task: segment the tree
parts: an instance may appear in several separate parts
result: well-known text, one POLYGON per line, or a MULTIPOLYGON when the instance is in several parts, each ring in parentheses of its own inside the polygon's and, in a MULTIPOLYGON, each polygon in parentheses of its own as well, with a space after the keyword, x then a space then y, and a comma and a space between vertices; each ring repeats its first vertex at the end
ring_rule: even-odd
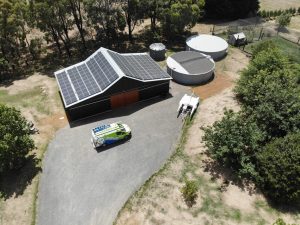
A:
POLYGON ((74 23, 76 26, 79 32, 82 43, 84 48, 86 49, 85 32, 84 28, 83 27, 83 19, 82 8, 83 0, 65 0, 67 1, 66 4, 70 7, 74 21, 74 23))
POLYGON ((23 165, 26 159, 27 154, 34 148, 34 143, 30 136, 30 131, 26 121, 24 117, 22 117, 20 111, 16 110, 15 108, 11 108, 4 105, 0 104, 0 173, 4 172, 4 171, 12 169, 16 169, 23 165))
POLYGON ((162 11, 165 1, 163 0, 141 0, 141 7, 145 8, 144 9, 145 16, 150 18, 151 24, 151 29, 152 33, 156 32, 156 28, 158 19, 162 11))
POLYGON ((55 42, 60 54, 62 54, 61 46, 60 41, 62 42, 65 49, 69 58, 71 57, 71 53, 70 48, 71 43, 69 35, 69 31, 73 28, 73 24, 71 18, 71 13, 66 6, 64 0, 36 0, 34 5, 37 19, 37 27, 46 33, 45 37, 47 41, 51 40, 51 39, 55 42))
POLYGON ((300 71, 299 67, 293 64, 275 48, 271 49, 273 44, 264 44, 268 51, 261 51, 257 54, 254 57, 247 69, 243 71, 235 89, 236 94, 243 106, 245 114, 251 116, 257 123, 261 129, 267 133, 269 139, 276 137, 284 137, 287 133, 296 131, 300 129, 300 116, 299 112, 300 104, 300 88, 298 84, 299 75, 300 71))
POLYGON ((210 155, 221 164, 232 169, 239 177, 251 177, 249 178, 257 177, 255 166, 255 155, 259 150, 261 145, 264 141, 265 137, 263 132, 259 128, 255 122, 240 113, 235 113, 232 111, 225 111, 225 114, 222 120, 214 123, 212 127, 204 128, 205 134, 203 139, 210 155))
POLYGON ((300 199, 300 133, 292 133, 282 138, 279 138, 266 145, 264 149, 258 154, 257 159, 257 169, 260 177, 258 183, 258 184, 264 191, 266 195, 270 197, 275 201, 285 203, 299 203, 300 199))
POLYGON ((118 31, 122 31, 126 28, 126 23, 124 17, 117 0, 105 0, 107 1, 99 0, 85 0, 84 4, 85 6, 85 10, 87 13, 87 18, 89 23, 92 24, 97 33, 97 39, 100 40, 104 36, 108 45, 111 45, 111 40, 118 39, 118 31))
POLYGON ((122 8, 124 12, 128 29, 128 32, 129 40, 132 41, 132 33, 136 26, 144 17, 144 7, 142 6, 142 2, 139 0, 122 0, 122 8))
POLYGON ((217 0, 206 0, 205 8, 206 16, 211 18, 226 19, 234 19, 243 18, 247 17, 250 13, 256 13, 259 9, 259 1, 257 0, 225 0, 221 1, 217 0))
POLYGON ((204 6, 204 0, 178 0, 176 1, 170 1, 169 4, 165 7, 160 16, 160 20, 162 25, 163 32, 167 38, 171 38, 172 36, 177 34, 181 34, 186 28, 189 29, 195 25, 198 20, 201 16, 201 11, 204 6))
POLYGON ((276 18, 276 21, 278 25, 278 34, 280 30, 285 27, 289 25, 290 24, 292 15, 288 13, 284 13, 282 14, 276 18))

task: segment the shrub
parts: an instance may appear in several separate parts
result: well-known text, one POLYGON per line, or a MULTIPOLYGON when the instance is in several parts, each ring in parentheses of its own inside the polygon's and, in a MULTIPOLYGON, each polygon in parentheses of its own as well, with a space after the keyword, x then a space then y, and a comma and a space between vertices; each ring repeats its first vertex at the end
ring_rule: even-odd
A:
POLYGON ((186 180, 185 183, 185 185, 181 188, 181 192, 188 207, 192 207, 195 203, 196 199, 198 196, 197 194, 198 188, 196 181, 188 180, 186 180))
POLYGON ((4 105, 0 104, 0 173, 1 173, 7 170, 13 169, 17 169, 23 165, 25 161, 26 157, 30 150, 34 149, 34 143, 30 136, 30 131, 26 121, 24 117, 22 117, 20 111, 16 110, 15 108, 11 108, 4 105))
POLYGON ((205 134, 203 139, 210 155, 221 164, 230 168, 240 177, 256 177, 257 175, 255 171, 255 154, 260 148, 260 144, 265 140, 264 134, 261 132, 256 123, 249 118, 245 118, 241 113, 235 113, 232 111, 226 111, 222 120, 214 123, 212 127, 204 128, 205 134))
POLYGON ((287 224, 282 218, 278 218, 274 224, 272 225, 296 225, 294 224, 287 224))
POLYGON ((263 9, 260 13, 260 15, 262 18, 266 18, 266 11, 264 10, 263 9))
POLYGON ((257 156, 257 167, 259 175, 259 179, 258 184, 263 190, 267 196, 271 197, 274 201, 286 203, 296 203, 300 201, 300 133, 293 133, 295 134, 290 134, 285 137, 277 139, 266 145, 264 149, 257 156))

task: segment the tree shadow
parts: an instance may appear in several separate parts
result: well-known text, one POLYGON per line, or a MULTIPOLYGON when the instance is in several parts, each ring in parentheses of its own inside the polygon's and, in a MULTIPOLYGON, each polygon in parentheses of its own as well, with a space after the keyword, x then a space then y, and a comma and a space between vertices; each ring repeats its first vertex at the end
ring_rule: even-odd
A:
POLYGON ((240 188, 242 191, 246 191, 247 192, 251 195, 256 194, 261 192, 255 187, 255 186, 253 182, 247 179, 242 179, 237 176, 232 169, 229 168, 222 165, 216 161, 210 158, 209 154, 205 153, 208 157, 203 162, 203 167, 204 171, 209 173, 211 177, 211 180, 215 181, 218 180, 222 180, 222 184, 220 188, 220 191, 226 191, 227 187, 231 184, 236 186, 240 188))
POLYGON ((210 158, 209 153, 203 153, 208 156, 207 159, 203 160, 203 167, 204 171, 209 173, 212 181, 222 180, 222 183, 219 189, 221 192, 225 192, 230 184, 239 187, 243 191, 249 192, 249 195, 258 194, 262 194, 265 198, 267 202, 268 206, 282 213, 290 213, 296 215, 300 213, 300 203, 293 204, 279 203, 275 201, 266 195, 263 190, 256 186, 254 182, 248 179, 238 177, 233 170, 229 168, 222 165, 216 161, 210 158))
POLYGON ((289 213, 295 215, 299 215, 300 211, 300 203, 288 204, 279 203, 277 202, 265 195, 265 197, 269 206, 272 208, 273 208, 282 213, 289 213))
POLYGON ((14 196, 14 197, 18 197, 18 196, 23 194, 27 186, 31 184, 34 177, 42 170, 40 166, 37 166, 40 160, 35 157, 34 155, 30 155, 27 159, 25 165, 19 169, 6 172, 3 174, 1 174, 0 181, 0 193, 1 197, 5 199, 5 200, 14 196))

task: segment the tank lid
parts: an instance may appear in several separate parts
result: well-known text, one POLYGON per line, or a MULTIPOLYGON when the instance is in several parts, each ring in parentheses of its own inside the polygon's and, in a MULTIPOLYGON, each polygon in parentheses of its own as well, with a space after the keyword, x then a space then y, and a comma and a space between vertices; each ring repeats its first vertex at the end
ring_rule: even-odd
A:
POLYGON ((150 49, 155 51, 159 51, 167 49, 166 48, 166 46, 164 44, 160 43, 154 43, 150 45, 150 49))

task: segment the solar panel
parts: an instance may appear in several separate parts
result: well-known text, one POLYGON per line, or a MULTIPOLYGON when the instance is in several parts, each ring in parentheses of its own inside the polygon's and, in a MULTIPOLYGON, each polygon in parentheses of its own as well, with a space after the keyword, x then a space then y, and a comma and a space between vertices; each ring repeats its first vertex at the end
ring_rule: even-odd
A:
POLYGON ((95 60, 96 59, 91 58, 91 59, 86 62, 88 63, 86 63, 88 67, 92 73, 97 83, 100 87, 103 90, 110 85, 110 81, 108 79, 105 75, 104 73, 95 60))
POLYGON ((89 96, 90 94, 85 84, 84 83, 82 78, 76 67, 74 67, 68 70, 67 71, 67 72, 73 85, 78 96, 79 100, 83 99, 89 96))
POLYGON ((127 62, 123 56, 117 53, 110 51, 109 52, 110 56, 111 56, 121 69, 126 75, 130 75, 133 70, 132 66, 127 62))
POLYGON ((165 72, 147 55, 123 55, 110 51, 109 52, 109 53, 114 60, 125 74, 128 76, 139 79, 145 80, 149 80, 165 78, 170 78, 170 76, 165 72))
POLYGON ((95 81, 87 66, 84 64, 82 64, 78 66, 77 69, 84 83, 88 90, 90 95, 93 95, 101 91, 101 90, 95 81))
POLYGON ((115 81, 115 80, 119 78, 119 76, 107 60, 101 52, 98 52, 94 57, 99 66, 102 70, 104 74, 110 82, 111 83, 115 81))
POLYGON ((56 77, 58 81, 62 94, 63 97, 65 101, 66 106, 67 105, 69 105, 77 101, 77 98, 73 90, 70 82, 65 71, 62 72, 57 74, 56 73, 56 77))

